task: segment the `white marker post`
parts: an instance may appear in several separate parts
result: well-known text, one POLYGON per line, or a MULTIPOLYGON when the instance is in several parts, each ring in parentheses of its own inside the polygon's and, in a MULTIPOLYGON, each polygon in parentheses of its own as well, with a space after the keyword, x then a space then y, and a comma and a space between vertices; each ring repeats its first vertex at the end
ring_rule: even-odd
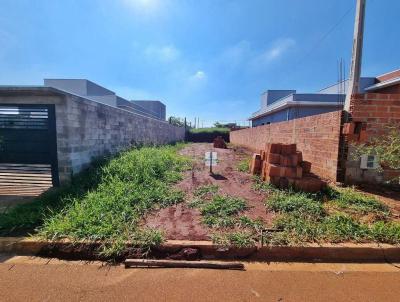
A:
POLYGON ((204 161, 205 159, 205 165, 210 167, 210 174, 213 174, 212 168, 213 166, 217 166, 217 152, 207 152, 206 151, 204 161))

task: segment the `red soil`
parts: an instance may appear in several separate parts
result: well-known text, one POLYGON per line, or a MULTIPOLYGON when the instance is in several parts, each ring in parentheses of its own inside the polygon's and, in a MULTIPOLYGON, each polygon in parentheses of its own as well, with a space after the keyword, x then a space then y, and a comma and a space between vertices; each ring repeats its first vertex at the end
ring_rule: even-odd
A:
POLYGON ((217 149, 213 148, 212 144, 202 143, 197 143, 186 146, 180 153, 195 159, 194 165, 192 170, 186 172, 183 180, 175 186, 186 193, 186 202, 173 206, 155 211, 146 217, 144 224, 149 227, 163 229, 166 233, 167 239, 188 240, 208 240, 211 230, 201 222, 201 217, 200 212, 196 209, 189 208, 187 204, 193 197, 193 191, 200 186, 212 184, 219 186, 219 194, 225 194, 245 199, 249 207, 243 214, 253 219, 261 218, 268 225, 272 220, 273 214, 267 212, 263 203, 265 195, 254 191, 251 187, 252 182, 250 174, 237 171, 237 166, 238 162, 251 154, 244 149, 217 149), (214 176, 210 176, 209 172, 209 168, 204 166, 203 159, 206 151, 214 151, 218 153, 218 165, 213 168, 214 176))

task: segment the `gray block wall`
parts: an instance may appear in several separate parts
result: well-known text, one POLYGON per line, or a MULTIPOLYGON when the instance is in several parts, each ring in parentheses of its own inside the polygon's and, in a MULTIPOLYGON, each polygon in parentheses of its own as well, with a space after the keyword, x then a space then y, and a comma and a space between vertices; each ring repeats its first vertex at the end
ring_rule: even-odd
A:
POLYGON ((7 96, 0 96, 0 103, 17 104, 55 104, 56 118, 58 166, 60 182, 64 183, 70 181, 71 175, 79 172, 90 164, 93 159, 108 154, 114 154, 135 144, 165 144, 184 140, 185 132, 184 128, 171 125, 164 121, 143 116, 118 108, 88 100, 74 95, 56 93, 51 91, 33 91, 15 92, 7 96))

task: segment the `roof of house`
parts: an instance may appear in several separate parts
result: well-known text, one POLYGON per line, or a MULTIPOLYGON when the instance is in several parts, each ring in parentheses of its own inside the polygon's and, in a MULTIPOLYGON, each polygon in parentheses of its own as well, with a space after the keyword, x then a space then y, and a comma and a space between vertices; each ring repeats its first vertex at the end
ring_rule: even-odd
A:
POLYGON ((376 77, 377 83, 366 88, 365 90, 368 91, 373 91, 388 87, 394 85, 400 84, 400 69, 387 73, 376 77))
POLYGON ((312 94, 299 94, 295 93, 287 96, 278 100, 270 105, 266 107, 261 109, 253 114, 249 119, 250 120, 256 119, 265 116, 282 110, 291 107, 310 107, 314 106, 323 107, 338 107, 343 106, 342 102, 344 101, 344 95, 324 94, 320 94, 316 93, 312 94))

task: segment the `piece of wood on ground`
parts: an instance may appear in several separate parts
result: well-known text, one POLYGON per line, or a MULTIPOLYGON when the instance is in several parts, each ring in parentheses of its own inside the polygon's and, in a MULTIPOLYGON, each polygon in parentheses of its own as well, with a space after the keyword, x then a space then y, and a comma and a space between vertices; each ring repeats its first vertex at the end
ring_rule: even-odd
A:
POLYGON ((204 260, 196 261, 172 260, 162 260, 140 259, 125 259, 125 268, 132 267, 140 267, 144 268, 148 267, 171 268, 197 268, 220 269, 244 270, 244 264, 239 262, 210 261, 202 261, 204 260))

